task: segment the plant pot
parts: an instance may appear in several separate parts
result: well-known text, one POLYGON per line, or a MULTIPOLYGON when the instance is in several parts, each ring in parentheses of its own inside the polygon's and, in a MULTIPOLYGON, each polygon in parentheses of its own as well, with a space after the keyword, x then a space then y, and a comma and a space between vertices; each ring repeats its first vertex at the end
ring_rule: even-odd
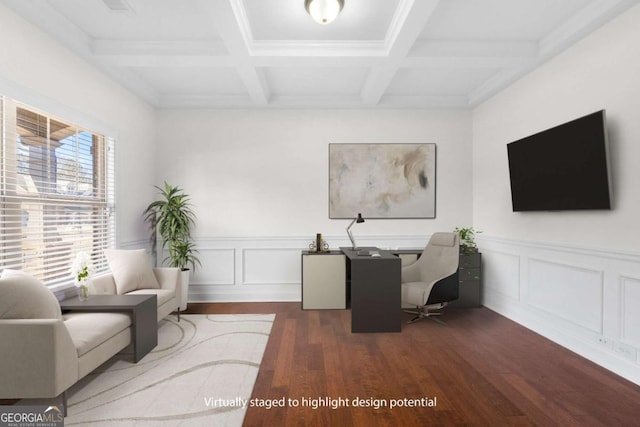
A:
POLYGON ((180 307, 180 311, 185 311, 187 308, 188 291, 190 278, 190 269, 183 269, 181 273, 182 285, 182 297, 181 299, 182 303, 180 307))

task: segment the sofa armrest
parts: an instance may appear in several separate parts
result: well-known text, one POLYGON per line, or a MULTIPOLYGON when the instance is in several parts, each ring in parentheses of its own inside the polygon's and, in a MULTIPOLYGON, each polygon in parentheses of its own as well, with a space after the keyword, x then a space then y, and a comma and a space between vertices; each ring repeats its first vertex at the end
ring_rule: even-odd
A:
POLYGON ((89 293, 97 295, 117 295, 117 290, 114 279, 112 274, 102 274, 104 275, 97 276, 90 279, 89 284, 89 293))
POLYGON ((8 399, 27 398, 50 398, 58 396, 78 380, 78 358, 76 348, 62 320, 58 319, 1 319, 0 324, 0 375, 0 398, 8 399))
POLYGON ((154 268, 153 271, 159 284, 161 289, 170 289, 175 290, 176 298, 178 302, 179 307, 182 303, 182 272, 177 268, 154 268))

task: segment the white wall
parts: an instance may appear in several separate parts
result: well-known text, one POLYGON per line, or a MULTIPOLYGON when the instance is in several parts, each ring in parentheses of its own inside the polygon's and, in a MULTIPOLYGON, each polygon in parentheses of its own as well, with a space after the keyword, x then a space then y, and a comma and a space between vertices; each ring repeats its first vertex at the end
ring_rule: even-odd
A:
POLYGON ((9 9, 0 4, 0 38, 2 45, 0 52, 0 93, 74 123, 117 138, 116 144, 118 243, 127 246, 142 244, 148 239, 146 229, 141 220, 141 212, 153 197, 154 172, 153 147, 155 132, 155 110, 124 89, 83 60, 19 17, 9 9))
POLYGON ((181 186, 191 196, 198 218, 196 236, 203 265, 192 281, 197 285, 190 290, 190 298, 202 300, 266 300, 281 299, 300 300, 300 252, 320 231, 333 248, 347 244, 345 229, 350 221, 328 219, 328 143, 437 143, 436 219, 415 220, 369 220, 352 228, 358 243, 385 246, 422 246, 432 232, 471 224, 471 135, 470 112, 417 110, 168 110, 159 112, 157 179, 181 186))
POLYGON ((640 384, 640 316, 637 307, 640 302, 640 254, 638 250, 638 219, 640 215, 640 200, 638 196, 640 143, 640 6, 636 6, 477 108, 473 115, 473 169, 474 227, 484 231, 480 238, 485 262, 484 305, 521 322, 640 384), (506 143, 600 109, 606 109, 609 133, 614 207, 611 211, 566 212, 512 212, 506 149, 506 143))

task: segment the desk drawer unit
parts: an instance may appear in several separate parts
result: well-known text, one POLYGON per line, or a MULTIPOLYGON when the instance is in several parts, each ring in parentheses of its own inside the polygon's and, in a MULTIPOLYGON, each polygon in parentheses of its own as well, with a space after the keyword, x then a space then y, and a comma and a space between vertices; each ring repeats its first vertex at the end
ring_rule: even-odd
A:
POLYGON ((346 309, 346 277, 345 256, 339 251, 333 251, 326 253, 312 253, 305 250, 302 255, 302 309, 346 309))
POLYGON ((450 307, 466 308, 481 307, 481 254, 478 252, 468 254, 460 254, 459 269, 459 299, 450 303, 450 307))

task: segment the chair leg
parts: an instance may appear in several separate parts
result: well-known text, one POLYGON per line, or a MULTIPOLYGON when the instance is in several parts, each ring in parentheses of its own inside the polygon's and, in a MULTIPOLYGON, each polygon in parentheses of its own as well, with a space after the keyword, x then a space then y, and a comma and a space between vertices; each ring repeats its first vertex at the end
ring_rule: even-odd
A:
POLYGON ((63 417, 67 417, 68 414, 67 405, 68 407, 67 392, 66 390, 61 394, 63 413, 63 417))
MULTIPOLYGON (((415 310, 403 310, 404 312, 417 315, 415 317, 405 323, 409 324, 414 323, 420 320, 427 318, 434 321, 440 324, 445 325, 447 324, 436 316, 440 316, 443 314, 440 312, 430 312, 425 306, 421 307, 417 306, 415 310)), ((448 304, 442 303, 439 309, 443 308, 448 304)))
POLYGON ((403 312, 416 315, 412 319, 406 322, 408 324, 414 323, 422 319, 426 316, 423 310, 423 308, 418 306, 415 310, 403 310, 403 312))

